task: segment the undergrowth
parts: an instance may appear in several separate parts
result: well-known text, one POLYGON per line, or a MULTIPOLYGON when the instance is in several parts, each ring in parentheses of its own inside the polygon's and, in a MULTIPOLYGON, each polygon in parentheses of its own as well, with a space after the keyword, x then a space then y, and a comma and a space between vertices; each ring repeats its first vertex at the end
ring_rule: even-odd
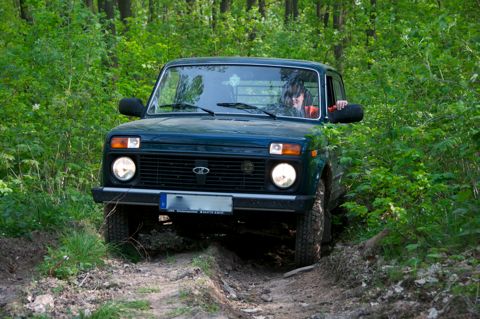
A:
POLYGON ((143 300, 136 300, 132 301, 127 301, 109 302, 102 305, 96 310, 90 314, 86 314, 82 311, 78 317, 80 319, 113 319, 126 318, 135 318, 139 313, 144 312, 150 309, 150 305, 149 301, 143 300))
POLYGON ((87 271, 95 267, 103 265, 103 260, 107 254, 107 247, 96 231, 87 228, 79 230, 66 231, 60 239, 58 247, 48 247, 48 251, 43 261, 39 266, 40 272, 48 276, 53 276, 62 279, 66 279, 78 275, 80 272, 87 271))

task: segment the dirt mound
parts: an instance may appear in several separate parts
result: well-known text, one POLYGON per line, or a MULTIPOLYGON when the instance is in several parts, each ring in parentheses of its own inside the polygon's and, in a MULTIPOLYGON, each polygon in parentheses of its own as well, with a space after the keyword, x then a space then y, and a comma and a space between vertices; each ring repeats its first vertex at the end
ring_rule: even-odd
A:
POLYGON ((35 266, 43 259, 48 245, 52 245, 55 241, 56 236, 54 235, 42 232, 32 232, 29 237, 13 238, 0 238, 0 307, 2 308, 7 304, 11 302, 17 298, 17 294, 21 287, 32 280, 35 273, 35 266))
MULTIPOLYGON (((428 284, 436 279, 443 280, 447 274, 452 279, 468 282, 477 278, 480 271, 475 263, 455 264, 467 270, 463 277, 446 271, 445 265, 437 265, 425 270, 419 270, 414 274, 407 271, 394 280, 390 275, 393 265, 384 261, 377 255, 364 255, 362 247, 355 245, 337 244, 330 255, 323 258, 318 264, 286 274, 293 269, 293 254, 288 245, 269 243, 258 238, 218 238, 203 241, 201 245, 192 245, 170 232, 162 234, 154 232, 143 238, 146 248, 148 244, 162 254, 150 254, 150 259, 134 263, 121 259, 107 259, 105 267, 88 271, 68 280, 45 278, 24 284, 20 299, 4 301, 6 314, 14 317, 41 314, 57 318, 71 318, 82 313, 87 316, 107 307, 115 307, 121 310, 123 316, 139 318, 221 318, 284 319, 379 318, 449 318, 461 316, 461 318, 479 318, 475 311, 475 300, 468 297, 453 297, 451 291, 428 284), (161 243, 164 239, 173 250, 166 252, 161 243)), ((35 244, 27 241, 17 245, 32 245, 23 253, 36 255, 35 244)), ((6 277, 2 277, 3 288, 8 286, 6 277)))

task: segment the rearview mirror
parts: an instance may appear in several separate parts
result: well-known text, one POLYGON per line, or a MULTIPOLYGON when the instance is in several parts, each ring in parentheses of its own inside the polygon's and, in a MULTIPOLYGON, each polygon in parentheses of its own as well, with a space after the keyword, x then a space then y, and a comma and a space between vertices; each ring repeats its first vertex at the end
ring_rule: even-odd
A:
POLYGON ((346 107, 341 110, 337 110, 328 113, 328 117, 331 123, 349 123, 358 122, 362 120, 363 118, 363 109, 361 105, 357 104, 348 104, 346 107))
POLYGON ((119 105, 119 112, 124 115, 137 117, 141 117, 143 115, 145 108, 141 100, 137 98, 124 98, 120 100, 119 105))

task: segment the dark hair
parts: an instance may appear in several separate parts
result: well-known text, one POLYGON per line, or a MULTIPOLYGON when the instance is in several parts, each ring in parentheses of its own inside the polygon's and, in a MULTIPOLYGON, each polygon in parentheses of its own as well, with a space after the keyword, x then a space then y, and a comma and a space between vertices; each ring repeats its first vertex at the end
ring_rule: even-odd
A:
POLYGON ((281 103, 289 106, 293 105, 292 99, 302 94, 304 95, 304 105, 309 105, 313 102, 313 98, 304 85, 304 81, 300 79, 297 78, 287 81, 283 87, 281 97, 281 103))

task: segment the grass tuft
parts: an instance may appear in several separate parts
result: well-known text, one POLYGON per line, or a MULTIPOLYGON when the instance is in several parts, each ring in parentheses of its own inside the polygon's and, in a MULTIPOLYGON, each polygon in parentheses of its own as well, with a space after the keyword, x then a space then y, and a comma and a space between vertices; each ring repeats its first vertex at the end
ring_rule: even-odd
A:
POLYGON ((210 277, 212 274, 212 270, 214 263, 214 259, 212 256, 208 256, 200 255, 201 256, 194 257, 192 260, 192 265, 201 269, 206 275, 210 277))
POLYGON ((107 248, 100 236, 92 230, 88 229, 82 230, 75 230, 64 234, 60 240, 60 246, 56 248, 48 247, 48 252, 43 261, 39 266, 41 273, 61 279, 65 279, 69 277, 78 275, 81 271, 86 271, 95 267, 103 265, 103 259, 107 253, 107 248))
POLYGON ((136 311, 147 311, 150 307, 150 303, 145 300, 136 300, 134 301, 109 302, 102 305, 95 311, 90 315, 85 315, 84 313, 80 313, 80 319, 117 319, 125 317, 129 317, 136 318, 136 311))

